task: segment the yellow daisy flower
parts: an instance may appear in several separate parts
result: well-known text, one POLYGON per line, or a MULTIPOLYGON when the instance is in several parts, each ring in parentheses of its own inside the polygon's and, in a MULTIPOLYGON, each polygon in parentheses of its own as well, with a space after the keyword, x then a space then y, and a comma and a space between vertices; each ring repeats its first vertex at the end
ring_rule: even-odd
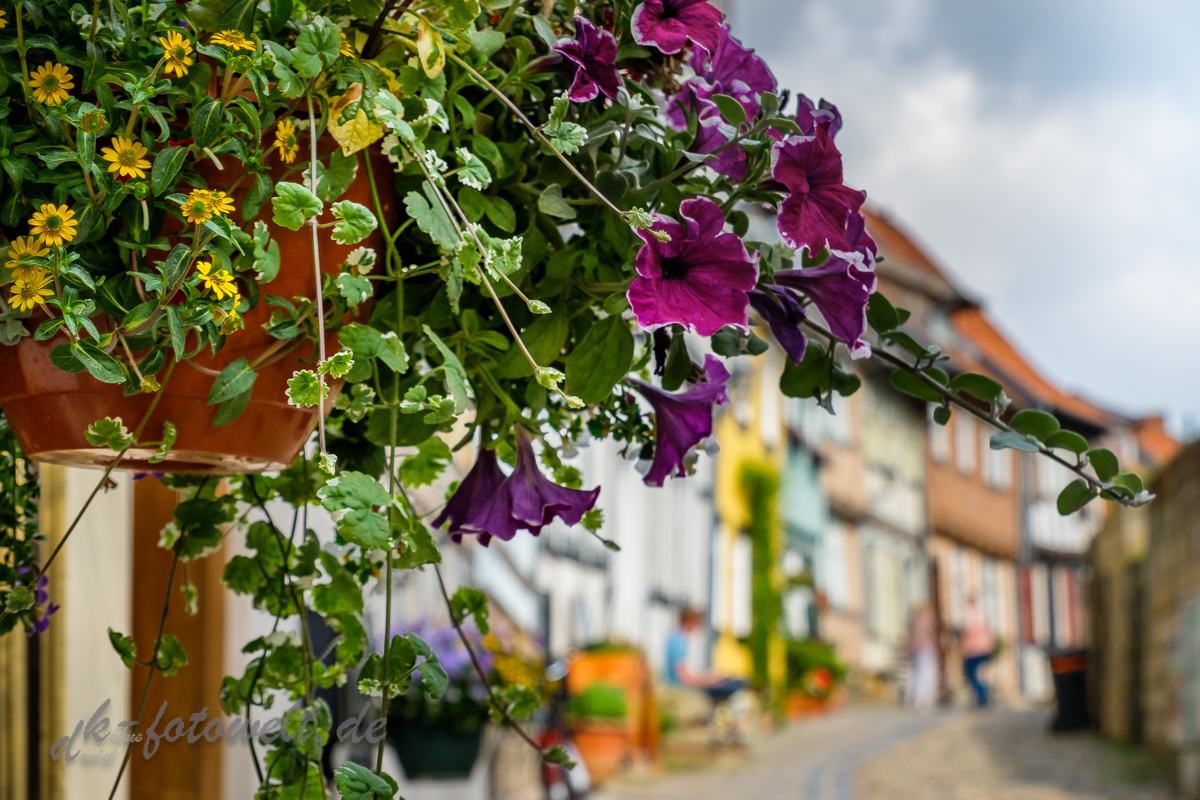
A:
POLYGON ((339 53, 344 56, 353 58, 356 54, 345 33, 339 33, 340 38, 339 53))
POLYGON ((18 311, 25 311, 32 310, 35 305, 44 304, 46 298, 54 294, 54 289, 48 285, 51 279, 47 271, 29 281, 19 279, 11 288, 12 294, 9 301, 18 311))
POLYGON ((198 262, 197 267, 197 272, 202 279, 205 288, 211 290, 218 300, 234 295, 237 291, 231 275, 225 269, 214 270, 212 262, 198 262))
POLYGON ((39 241, 47 245, 58 246, 68 243, 75 237, 77 223, 74 213, 65 205, 57 207, 52 204, 43 204, 38 211, 33 214, 30 223, 30 230, 32 234, 37 236, 39 241))
POLYGON ((213 210, 211 196, 211 192, 204 190, 193 190, 181 205, 184 217, 188 222, 199 225, 213 217, 213 210))
POLYGON ((122 136, 117 136, 112 138, 112 147, 101 148, 102 159, 109 162, 108 172, 117 173, 122 177, 134 177, 143 179, 147 176, 145 170, 151 169, 151 162, 144 157, 148 152, 146 147, 133 139, 122 136))
POLYGON ((235 208, 232 200, 224 191, 216 191, 214 192, 209 192, 210 197, 209 202, 210 208, 215 215, 224 216, 228 216, 235 208))
POLYGON ((168 74, 172 72, 181 77, 187 74, 189 68, 194 62, 190 56, 193 51, 190 41, 177 31, 170 31, 165 38, 159 36, 158 40, 163 48, 166 61, 165 70, 168 74))
POLYGON ((18 280, 28 280, 46 272, 43 267, 33 264, 22 263, 25 259, 37 257, 44 257, 49 254, 49 250, 41 246, 39 240, 33 237, 17 237, 9 244, 7 267, 13 271, 14 277, 18 280))
POLYGON ((7 21, 5 18, 6 11, 0 10, 0 29, 4 29, 7 25, 7 21))
POLYGON ((290 119, 282 119, 276 128, 275 143, 280 152, 281 160, 286 164, 292 163, 296 158, 299 151, 298 140, 294 122, 290 119))
POLYGON ((36 100, 47 105, 59 105, 69 98, 68 90, 74 88, 69 71, 65 66, 47 61, 45 65, 36 69, 29 81, 29 86, 32 90, 36 100))
POLYGON ((254 51, 256 47, 254 43, 246 38, 242 32, 237 30, 226 30, 217 33, 212 36, 210 40, 211 44, 223 45, 231 50, 238 50, 242 49, 250 51, 254 51))

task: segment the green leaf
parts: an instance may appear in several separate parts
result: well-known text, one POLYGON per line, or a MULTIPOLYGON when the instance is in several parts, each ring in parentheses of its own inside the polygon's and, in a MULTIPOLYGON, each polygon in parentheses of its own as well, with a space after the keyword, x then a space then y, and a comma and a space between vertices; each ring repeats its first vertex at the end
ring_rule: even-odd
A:
POLYGON ((215 142, 221 131, 224 121, 224 108, 217 100, 209 98, 192 111, 191 130, 196 148, 205 149, 215 142))
POLYGON ((184 244, 178 244, 173 248, 164 262, 160 262, 164 283, 168 287, 173 289, 183 277, 191 258, 190 248, 184 244))
POLYGON ((516 228, 516 214, 511 204, 503 198, 498 196, 489 196, 484 198, 484 211, 489 221, 506 233, 513 233, 516 228))
POLYGON ((662 377, 662 385, 665 390, 672 391, 679 389, 692 371, 693 366, 682 331, 676 331, 672 337, 668 351, 662 377))
POLYGON ((396 564, 402 569, 412 569, 427 564, 441 564, 442 557, 437 545, 427 528, 418 520, 401 522, 399 513, 393 509, 393 535, 398 537, 401 555, 396 564))
POLYGON ((158 196, 175 187, 177 177, 185 162, 190 151, 189 147, 181 146, 179 147, 169 147, 159 152, 155 158, 151 173, 151 184, 153 193, 158 196))
POLYGON ((418 453, 404 459, 400 467, 401 482, 407 487, 417 487, 434 484, 453 458, 447 443, 435 435, 418 446, 418 453))
POLYGON ((455 152, 462 169, 456 175, 463 184, 477 190, 483 190, 492 182, 492 176, 486 165, 476 156, 465 148, 460 146, 455 152))
POLYGON ((634 338, 627 323, 619 316, 611 316, 594 323, 571 353, 566 362, 566 391, 589 404, 601 402, 610 394, 612 387, 624 377, 632 365, 634 350, 634 338))
POLYGON ((323 209, 323 204, 314 194, 300 184, 288 182, 281 182, 275 185, 275 196, 272 200, 273 213, 273 222, 294 231, 298 231, 310 217, 319 215, 323 209))
POLYGON ((105 353, 90 341, 76 343, 71 345, 71 352, 88 371, 93 377, 102 382, 112 384, 119 384, 124 383, 126 379, 125 372, 117 361, 105 353))
POLYGON ((257 0, 234 0, 223 13, 217 27, 221 30, 238 30, 247 35, 252 35, 253 31, 254 14, 258 4, 257 0))
POLYGON ((435 197, 432 205, 419 192, 411 191, 405 197, 405 204, 407 215, 416 221, 419 228, 430 236, 437 245, 448 251, 455 251, 459 242, 459 238, 449 218, 435 197))
POLYGON ((379 226, 374 215, 365 206, 348 200, 344 200, 333 204, 332 209, 333 216, 338 221, 333 227, 331 236, 337 243, 345 245, 356 244, 364 239, 379 226))
POLYGON ((1132 494, 1136 495, 1144 490, 1143 482, 1140 476, 1135 473, 1130 472, 1128 473, 1123 473, 1113 478, 1112 481, 1116 486, 1122 486, 1130 490, 1132 494))
POLYGON ((163 677, 173 677, 181 667, 188 665, 188 659, 184 649, 174 635, 163 635, 159 648, 156 660, 156 664, 163 677))
POLYGON ((293 68, 300 77, 310 79, 317 77, 324 68, 322 58, 327 65, 337 60, 340 43, 339 27, 330 20, 320 17, 316 17, 312 26, 304 29, 297 38, 297 45, 292 51, 294 58, 293 68))
POLYGON ((86 47, 86 57, 84 63, 84 68, 82 89, 83 93, 92 93, 105 69, 105 59, 104 50, 94 41, 88 41, 86 47))
POLYGON ((36 595, 34 591, 28 587, 18 585, 11 588, 5 597, 4 610, 14 614, 26 611, 36 606, 36 595))
POLYGON ((177 362, 182 359, 186 349, 186 335, 181 323, 179 312, 177 307, 169 304, 166 309, 167 320, 171 343, 175 358, 177 362))
POLYGON ((171 448, 175 442, 177 437, 177 430, 175 425, 167 420, 163 424, 163 439, 153 455, 147 460, 151 463, 160 463, 166 460, 171 448))
POLYGON ((533 17, 534 30, 547 46, 552 49, 557 44, 558 38, 546 17, 542 13, 533 17))
POLYGON ((468 383, 466 373, 458 358, 432 330, 428 325, 422 325, 425 333, 441 353, 444 360, 444 372, 447 387, 454 399, 455 405, 455 413, 460 414, 465 409, 468 397, 467 390, 468 383))
POLYGON ((1045 443, 1046 447, 1064 449, 1079 455, 1087 451, 1089 446, 1087 440, 1082 436, 1072 431, 1064 430, 1059 430, 1047 437, 1045 443))
POLYGON ((339 793, 344 800, 390 800, 398 791, 398 787, 382 777, 376 775, 367 768, 348 761, 335 770, 334 777, 339 793))
POLYGON ((899 324, 899 318, 894 307, 886 297, 880 292, 876 291, 869 296, 867 314, 867 320, 871 328, 878 333, 884 333, 894 330, 899 324))
POLYGON ((580 125, 572 122, 563 122, 552 133, 548 132, 551 144, 556 150, 565 155, 572 155, 578 152, 588 141, 588 134, 587 129, 580 125))
POLYGON ((238 418, 244 411, 252 397, 252 389, 248 389, 240 394, 223 401, 219 404, 212 424, 219 427, 230 424, 238 418))
POLYGON ((951 409, 947 406, 939 406, 934 410, 933 417, 937 425, 944 426, 951 420, 951 409))
POLYGON ((1088 451, 1088 459, 1099 480, 1104 483, 1109 483, 1119 472, 1119 463, 1117 457, 1109 450, 1105 448, 1096 448, 1088 451))
POLYGON ((77 152, 80 158, 80 162, 86 171, 90 171, 95 159, 95 135, 92 133, 80 132, 77 141, 77 152))
POLYGON ((328 388, 314 371, 308 370, 297 370, 288 381, 288 388, 285 393, 290 404, 302 408, 315 406, 328 396, 328 388))
POLYGON ((293 5, 293 0, 270 0, 269 7, 268 25, 272 35, 277 36, 287 23, 291 17, 293 5))
POLYGON ((998 402, 1004 390, 1001 384, 989 377, 974 373, 961 373, 950 381, 949 388, 957 394, 966 393, 980 400, 990 403, 998 402))
MULTIPOLYGON (((539 315, 522 333, 522 338, 531 355, 539 365, 545 365, 557 360, 569 333, 569 318, 566 312, 560 312, 547 315, 539 315)), ((527 377, 535 371, 519 347, 511 347, 493 373, 498 377, 511 379, 527 377)))
POLYGON ((990 449, 999 450, 1007 448, 1021 451, 1035 453, 1040 451, 1035 439, 1015 431, 1006 431, 992 435, 990 439, 990 449))
POLYGON ((567 750, 562 745, 555 745, 542 752, 542 758, 548 763, 563 765, 568 770, 572 769, 576 766, 574 761, 570 757, 567 750))
POLYGON ((801 364, 795 365, 789 360, 785 361, 784 370, 780 379, 780 391, 787 396, 799 398, 812 398, 816 392, 828 390, 830 365, 828 356, 824 348, 820 343, 809 341, 801 364))
POLYGON ((257 373, 249 364, 246 358, 240 358, 224 368, 215 380, 207 400, 208 404, 212 405, 217 404, 241 394, 251 389, 257 377, 257 373))
POLYGON ((122 450, 132 442, 132 436, 124 425, 121 417, 106 417, 93 423, 85 430, 85 437, 90 444, 97 447, 108 447, 116 452, 122 450))
POLYGON ((891 373, 890 380, 891 385, 899 391, 929 402, 938 402, 942 396, 937 390, 928 384, 925 380, 902 369, 896 369, 891 373))
POLYGON ((737 129, 748 124, 747 114, 741 103, 733 97, 725 94, 713 94, 710 99, 715 103, 723 118, 737 129))
POLYGON ((1059 495, 1057 499, 1057 508, 1061 516, 1067 516, 1080 509, 1096 497, 1096 493, 1084 479, 1076 479, 1066 486, 1059 495))
POLYGON ((350 306, 357 306, 369 298, 373 296, 374 290, 370 281, 367 277, 350 273, 340 273, 336 281, 339 291, 350 306))
POLYGON ((455 593, 451 599, 450 608, 453 619, 460 625, 469 617, 473 617, 477 628, 481 634, 487 635, 490 630, 488 619, 489 609, 486 596, 480 590, 466 586, 462 586, 455 593))
POLYGON ((354 577, 340 562, 337 557, 325 551, 320 551, 318 555, 324 570, 331 580, 329 584, 317 584, 312 587, 313 604, 316 610, 325 615, 346 612, 362 612, 363 608, 362 588, 354 577))
POLYGON ((322 375, 329 375, 335 378, 343 378, 349 373, 353 366, 353 355, 351 351, 340 351, 324 360, 318 364, 318 372, 322 375))
POLYGON ((1040 441, 1044 441, 1051 435, 1060 429, 1060 424, 1054 416, 1046 412, 1033 409, 1026 409, 1015 413, 1009 423, 1010 427, 1019 432, 1032 435, 1040 441))
POLYGON ((108 635, 111 645, 120 657, 126 668, 133 669, 136 661, 137 653, 137 647, 132 637, 126 636, 108 627, 108 635))
POLYGON ((364 473, 353 471, 348 471, 327 481, 325 486, 318 490, 317 496, 325 510, 333 512, 345 510, 360 510, 369 509, 374 506, 388 506, 392 499, 385 488, 373 477, 364 473))

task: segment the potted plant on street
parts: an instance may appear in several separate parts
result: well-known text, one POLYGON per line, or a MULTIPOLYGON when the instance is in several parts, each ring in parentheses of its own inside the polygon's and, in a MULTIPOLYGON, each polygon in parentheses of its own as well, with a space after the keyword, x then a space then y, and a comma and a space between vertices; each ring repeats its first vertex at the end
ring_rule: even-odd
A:
POLYGON ((570 700, 568 714, 574 741, 587 766, 593 782, 598 785, 612 778, 619 770, 625 758, 629 739, 626 723, 628 712, 625 690, 620 685, 597 682, 589 686, 570 700))

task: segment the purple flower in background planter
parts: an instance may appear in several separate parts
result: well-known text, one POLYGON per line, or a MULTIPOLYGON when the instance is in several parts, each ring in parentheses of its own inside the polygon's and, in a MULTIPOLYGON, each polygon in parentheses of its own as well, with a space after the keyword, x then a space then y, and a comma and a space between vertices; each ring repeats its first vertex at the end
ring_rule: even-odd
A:
POLYGON ((601 93, 611 100, 615 100, 622 81, 615 65, 617 48, 613 35, 607 31, 599 29, 583 16, 575 16, 576 35, 574 39, 561 41, 553 47, 554 52, 559 53, 574 69, 574 77, 568 96, 572 102, 581 103, 593 100, 601 93))
POLYGON ((786 244, 793 249, 807 248, 814 254, 827 245, 835 250, 852 250, 846 236, 850 217, 858 213, 866 197, 865 193, 844 186, 841 155, 829 134, 830 123, 817 123, 815 135, 789 138, 774 146, 772 153, 772 176, 790 192, 781 204, 777 219, 777 227, 786 244))
POLYGON ((567 525, 575 525, 581 521, 583 514, 594 507, 600 488, 587 491, 560 486, 546 479, 538 468, 531 444, 524 430, 517 427, 517 462, 513 473, 505 478, 500 470, 493 450, 481 450, 474 467, 450 499, 442 513, 434 522, 436 528, 449 521, 451 535, 460 543, 462 534, 476 534, 485 547, 493 537, 506 541, 511 540, 519 529, 528 529, 534 536, 557 516, 567 525))
MULTIPOLYGON (((436 529, 449 522, 449 534, 456 543, 461 543, 463 533, 477 533, 464 527, 478 513, 480 508, 490 503, 506 477, 499 468, 495 450, 481 449, 473 466, 432 524, 436 529)), ((486 546, 492 536, 483 532, 480 536, 480 542, 486 546)))
POLYGON ((861 254, 834 251, 826 262, 816 267, 776 272, 773 278, 776 284, 799 291, 809 297, 820 312, 832 333, 847 343, 853 359, 870 355, 870 345, 860 339, 867 327, 866 314, 868 300, 876 285, 876 276, 866 265, 861 254))
POLYGON ((779 285, 767 285, 774 295, 758 289, 749 292, 750 303, 770 328, 772 334, 782 347, 794 365, 798 365, 802 362, 807 344, 807 338, 799 327, 805 318, 804 308, 799 299, 789 290, 779 285))
POLYGON ((655 411, 656 439, 653 460, 644 480, 645 485, 662 486, 666 478, 672 475, 683 477, 687 474, 684 459, 695 446, 713 434, 713 406, 726 404, 729 399, 725 384, 731 375, 718 358, 708 354, 705 359, 706 381, 678 394, 673 394, 634 379, 639 392, 650 402, 655 411))
POLYGON ((757 278, 757 266, 736 234, 722 232, 725 221, 719 205, 705 198, 693 198, 681 203, 680 214, 686 225, 660 216, 651 231, 636 232, 645 241, 636 258, 638 277, 633 280, 627 295, 640 328, 649 329, 664 324, 679 323, 709 337, 726 325, 747 326, 748 291, 754 288, 757 278), (660 242, 652 231, 666 232, 671 241, 660 242))
POLYGON ((689 39, 712 53, 717 50, 719 43, 720 24, 724 14, 705 0, 646 0, 635 9, 632 22, 632 31, 635 41, 641 45, 653 45, 665 54, 680 53, 689 39))
MULTIPOLYGON (((729 177, 732 181, 740 181, 744 179, 747 171, 748 157, 744 149, 738 145, 726 148, 704 164, 719 174, 729 177)), ((693 152, 707 154, 715 151, 732 138, 727 133, 730 129, 719 118, 702 121, 697 131, 697 135, 691 148, 693 152)))
MULTIPOLYGON (((43 633, 48 629, 50 622, 49 617, 59 610, 60 606, 54 603, 48 603, 49 596, 46 587, 48 583, 48 576, 42 575, 34 588, 35 602, 35 611, 30 620, 29 634, 43 633)), ((18 571, 17 585, 25 585, 26 576, 32 575, 32 570, 28 568, 23 568, 18 571)))

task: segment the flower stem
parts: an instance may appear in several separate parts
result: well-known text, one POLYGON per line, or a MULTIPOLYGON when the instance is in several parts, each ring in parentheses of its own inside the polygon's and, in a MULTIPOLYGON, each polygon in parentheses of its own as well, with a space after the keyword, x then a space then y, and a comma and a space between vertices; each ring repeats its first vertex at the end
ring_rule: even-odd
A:
MULTIPOLYGON (((963 400, 948 388, 928 375, 922 370, 885 350, 880 345, 871 349, 872 355, 920 379, 946 401, 963 409, 995 428, 1003 432, 1015 432, 1012 428, 1001 420, 963 400)), ((1038 443, 1038 453, 1062 465, 1086 481, 1099 494, 1107 488, 1100 481, 1088 474, 1077 464, 1073 464, 1059 456, 1050 448, 1038 443)), ((805 318, 801 323, 819 334, 828 338, 832 346, 837 343, 847 344, 824 327, 805 318)), ((1114 495, 1105 495, 1105 499, 1110 499, 1130 507, 1136 507, 1135 503, 1114 495)))
POLYGON ((528 118, 511 99, 453 52, 447 51, 447 57, 466 70, 480 83, 505 104, 530 131, 539 142, 549 148, 554 154, 570 171, 595 197, 623 220, 628 222, 628 214, 617 207, 590 182, 582 174, 550 141, 528 118))
MULTIPOLYGON (((326 355, 322 284, 323 275, 320 264, 317 215, 310 219, 312 238, 313 261, 316 280, 316 305, 319 310, 317 314, 318 330, 318 346, 319 360, 324 362, 326 355)), ((317 167, 317 138, 315 118, 312 102, 311 91, 306 97, 309 121, 310 149, 310 173, 312 177, 314 193, 316 189, 317 167)), ((325 413, 325 397, 321 396, 318 414, 320 453, 326 454, 325 413)), ((324 388, 324 379, 322 375, 321 380, 324 388)))

